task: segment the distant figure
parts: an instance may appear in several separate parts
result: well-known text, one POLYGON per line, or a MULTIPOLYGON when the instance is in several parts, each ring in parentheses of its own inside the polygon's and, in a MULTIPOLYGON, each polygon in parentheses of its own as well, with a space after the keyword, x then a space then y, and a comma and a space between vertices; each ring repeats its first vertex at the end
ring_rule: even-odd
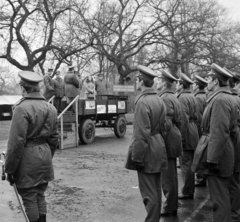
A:
POLYGON ((54 82, 51 77, 51 75, 53 71, 52 67, 51 69, 50 67, 47 72, 43 78, 43 84, 44 82, 43 91, 43 95, 46 99, 48 102, 52 97, 52 95, 53 97, 55 93, 54 88, 54 82))
MULTIPOLYGON (((77 76, 74 72, 74 66, 69 66, 69 67, 68 71, 64 77, 65 87, 65 95, 67 100, 67 104, 70 104, 73 99, 78 95, 79 95, 79 86, 80 88, 79 80, 77 76)), ((75 112, 74 107, 75 106, 71 106, 70 109, 71 111, 75 112)))
POLYGON ((83 85, 83 86, 82 90, 85 95, 84 94, 84 99, 95 99, 95 87, 93 79, 91 76, 88 76, 85 81, 83 85))
POLYGON ((108 94, 108 90, 109 86, 107 82, 104 80, 104 76, 101 72, 98 76, 98 80, 95 82, 95 86, 97 94, 98 95, 103 95, 108 94))
POLYGON ((62 99, 65 93, 64 81, 60 76, 60 71, 57 71, 56 74, 56 78, 54 80, 54 86, 55 94, 54 105, 58 112, 59 113, 63 112, 62 111, 62 107, 61 106, 62 99))

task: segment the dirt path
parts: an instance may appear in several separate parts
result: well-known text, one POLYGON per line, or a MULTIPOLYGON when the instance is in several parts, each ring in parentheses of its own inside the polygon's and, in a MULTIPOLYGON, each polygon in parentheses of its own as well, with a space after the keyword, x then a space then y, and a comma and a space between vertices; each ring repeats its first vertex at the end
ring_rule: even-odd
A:
MULTIPOLYGON (((145 212, 139 192, 135 187, 137 186, 137 179, 136 172, 125 170, 124 163, 129 143, 132 133, 132 126, 128 126, 127 136, 122 139, 117 139, 111 131, 100 130, 93 144, 86 146, 80 146, 77 148, 69 149, 61 151, 57 150, 54 157, 55 180, 49 183, 49 187, 46 193, 46 197, 48 204, 48 220, 52 222, 115 222, 127 221, 132 222, 139 222, 144 218, 145 212)), ((1 221, 15 221, 15 218, 19 218, 16 221, 23 222, 24 220, 19 209, 11 187, 10 188, 5 181, 5 188, 0 189, 5 193, 4 208, 8 212, 1 221)))

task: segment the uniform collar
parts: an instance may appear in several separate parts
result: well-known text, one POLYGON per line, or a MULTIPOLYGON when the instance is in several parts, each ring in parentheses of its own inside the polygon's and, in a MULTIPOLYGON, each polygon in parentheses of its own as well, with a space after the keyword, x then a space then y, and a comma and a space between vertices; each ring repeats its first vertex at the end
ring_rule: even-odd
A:
POLYGON ((238 93, 236 89, 231 88, 230 90, 233 96, 234 95, 238 95, 238 93))
POLYGON ((152 95, 150 94, 155 95, 158 93, 152 88, 147 88, 145 89, 139 94, 135 100, 135 105, 137 103, 140 98, 147 95, 152 95))
POLYGON ((171 89, 163 89, 162 91, 158 92, 158 96, 161 97, 163 94, 168 93, 174 94, 174 91, 171 89))
POLYGON ((205 94, 207 93, 203 90, 199 90, 193 95, 195 96, 199 94, 205 94))
POLYGON ((178 95, 177 93, 177 97, 178 97, 182 94, 185 93, 191 93, 193 92, 189 89, 184 89, 180 91, 178 95))
POLYGON ((33 93, 29 93, 24 96, 25 99, 40 99, 45 100, 45 97, 39 92, 31 92, 33 93))
POLYGON ((219 89, 211 93, 211 94, 207 100, 207 103, 211 101, 217 94, 221 93, 232 94, 228 87, 220 87, 219 89))

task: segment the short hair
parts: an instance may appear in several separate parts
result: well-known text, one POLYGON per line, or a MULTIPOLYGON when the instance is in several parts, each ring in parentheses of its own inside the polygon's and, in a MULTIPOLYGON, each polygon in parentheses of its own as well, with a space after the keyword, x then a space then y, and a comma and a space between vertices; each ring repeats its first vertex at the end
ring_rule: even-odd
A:
POLYGON ((38 92, 40 92, 40 88, 38 83, 36 86, 31 86, 23 83, 19 84, 24 88, 27 93, 38 92))
POLYGON ((163 80, 166 85, 166 88, 171 89, 172 87, 172 83, 171 83, 167 81, 163 78, 161 78, 162 80, 162 82, 163 80))
POLYGON ((183 85, 183 89, 189 89, 190 88, 190 84, 189 84, 182 80, 179 80, 179 83, 183 85))
POLYGON ((201 85, 197 85, 199 86, 199 90, 204 90, 204 88, 208 85, 204 85, 200 84, 201 85))
POLYGON ((229 80, 229 84, 230 88, 234 88, 235 86, 236 81, 232 78, 230 79, 229 80))
POLYGON ((222 87, 228 86, 228 81, 224 81, 220 79, 216 78, 216 76, 215 75, 211 75, 212 79, 213 80, 217 79, 219 83, 219 86, 222 87))
POLYGON ((152 87, 154 83, 154 80, 144 79, 146 78, 136 77, 140 80, 139 81, 143 80, 143 82, 144 86, 148 87, 152 87))

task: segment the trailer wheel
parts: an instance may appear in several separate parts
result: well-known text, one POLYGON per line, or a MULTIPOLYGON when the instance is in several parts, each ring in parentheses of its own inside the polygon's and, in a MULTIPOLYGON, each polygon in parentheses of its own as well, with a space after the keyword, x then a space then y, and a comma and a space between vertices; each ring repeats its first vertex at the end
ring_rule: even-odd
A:
POLYGON ((95 126, 92 120, 90 119, 86 119, 82 121, 79 128, 79 135, 80 141, 84 144, 88 144, 92 143, 95 137, 95 126))
POLYGON ((116 136, 116 137, 120 138, 124 137, 124 136, 126 132, 126 128, 127 124, 125 116, 118 116, 114 123, 114 132, 116 136))

